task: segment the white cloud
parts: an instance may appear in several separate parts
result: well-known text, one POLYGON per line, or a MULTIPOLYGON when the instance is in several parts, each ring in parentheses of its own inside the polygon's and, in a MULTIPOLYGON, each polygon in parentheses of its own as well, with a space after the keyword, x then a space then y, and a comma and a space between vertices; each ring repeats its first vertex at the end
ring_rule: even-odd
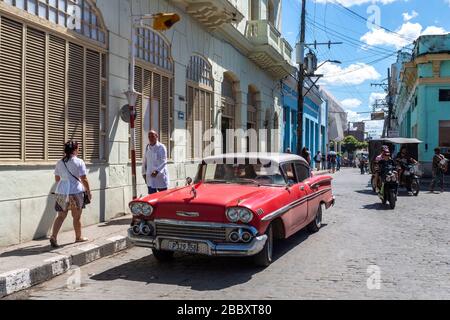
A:
POLYGON ((341 103, 344 108, 351 108, 349 109, 358 108, 360 105, 361 107, 362 102, 361 100, 354 98, 351 98, 343 100, 342 99, 341 103))
POLYGON ((389 32, 381 28, 377 28, 373 30, 368 32, 362 36, 360 40, 366 43, 371 46, 378 46, 380 45, 393 46, 399 49, 411 43, 421 35, 444 34, 448 32, 443 28, 434 26, 430 26, 423 30, 423 26, 418 23, 405 22, 399 29, 395 30, 396 33, 389 32))
POLYGON ((419 15, 415 10, 413 10, 410 15, 408 12, 406 12, 402 14, 403 16, 403 20, 406 22, 411 20, 415 18, 419 15))
POLYGON ((449 33, 446 30, 441 27, 432 26, 428 26, 422 33, 422 35, 429 35, 444 34, 449 33))
POLYGON ((444 2, 450 6, 450 0, 444 0, 444 2))
MULTIPOLYGON (((398 1, 400 0, 314 0, 318 3, 321 3, 332 2, 341 4, 346 7, 352 7, 350 6, 360 5, 368 3, 380 3, 384 5, 398 1)), ((446 1, 450 1, 450 0, 446 0, 446 1)))
POLYGON ((335 86, 352 85, 359 85, 363 83, 368 80, 378 80, 381 76, 376 70, 373 66, 363 63, 358 63, 352 64, 346 67, 341 67, 340 65, 334 64, 326 63, 316 72, 319 74, 324 74, 324 77, 320 80, 320 84, 325 85, 335 86))

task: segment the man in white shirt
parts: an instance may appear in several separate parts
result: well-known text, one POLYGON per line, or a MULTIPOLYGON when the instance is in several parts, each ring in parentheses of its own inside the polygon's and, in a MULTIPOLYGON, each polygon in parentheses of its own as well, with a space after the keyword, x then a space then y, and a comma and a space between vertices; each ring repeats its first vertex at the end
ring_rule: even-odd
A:
POLYGON ((159 192, 168 190, 169 178, 167 166, 167 150, 165 146, 158 141, 159 135, 153 130, 148 133, 149 145, 147 145, 144 155, 142 165, 142 171, 143 177, 147 184, 148 188, 149 194, 153 194, 159 192))

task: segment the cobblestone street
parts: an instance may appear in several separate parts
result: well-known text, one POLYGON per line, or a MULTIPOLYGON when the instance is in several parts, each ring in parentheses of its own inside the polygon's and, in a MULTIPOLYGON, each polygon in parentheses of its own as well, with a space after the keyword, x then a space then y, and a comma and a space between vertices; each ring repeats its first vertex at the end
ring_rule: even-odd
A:
POLYGON ((288 240, 277 243, 275 249, 276 261, 265 270, 255 268, 249 260, 222 258, 218 259, 178 254, 173 262, 166 264, 158 263, 147 248, 133 248, 111 257, 100 260, 81 268, 81 287, 72 291, 67 285, 70 274, 63 275, 30 290, 8 297, 10 299, 20 298, 41 299, 367 299, 450 299, 450 216, 449 212, 450 192, 435 194, 424 191, 417 197, 410 197, 402 190, 395 211, 387 210, 368 187, 369 175, 361 176, 356 169, 346 169, 336 174, 333 188, 336 196, 336 206, 323 214, 325 226, 316 234, 310 235, 304 230, 288 240), (374 270, 380 270, 380 289, 369 289, 367 283, 374 270))

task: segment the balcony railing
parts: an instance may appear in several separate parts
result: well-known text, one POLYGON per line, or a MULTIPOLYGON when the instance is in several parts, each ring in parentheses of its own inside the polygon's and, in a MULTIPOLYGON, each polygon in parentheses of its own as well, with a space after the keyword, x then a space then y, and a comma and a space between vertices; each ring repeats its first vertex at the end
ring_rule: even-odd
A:
POLYGON ((267 20, 251 20, 253 21, 248 21, 246 33, 247 38, 256 46, 269 45, 275 49, 283 58, 284 60, 291 61, 292 52, 293 50, 289 43, 285 39, 281 37, 281 33, 267 20))

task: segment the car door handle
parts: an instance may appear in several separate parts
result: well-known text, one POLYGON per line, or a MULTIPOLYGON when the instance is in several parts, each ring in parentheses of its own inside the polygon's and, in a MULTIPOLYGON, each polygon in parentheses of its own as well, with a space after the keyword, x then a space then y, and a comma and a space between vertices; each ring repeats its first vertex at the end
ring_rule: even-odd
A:
POLYGON ((305 189, 305 187, 303 186, 301 186, 299 187, 300 191, 304 191, 305 189))

